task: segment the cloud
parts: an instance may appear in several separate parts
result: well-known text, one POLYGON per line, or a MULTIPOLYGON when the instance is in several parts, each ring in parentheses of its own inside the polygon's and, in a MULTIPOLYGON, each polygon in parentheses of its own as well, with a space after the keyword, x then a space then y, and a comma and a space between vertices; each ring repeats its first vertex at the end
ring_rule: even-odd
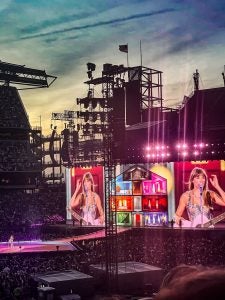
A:
POLYGON ((95 23, 77 26, 72 27, 68 28, 51 31, 49 32, 36 34, 32 35, 22 36, 21 39, 31 39, 48 36, 53 34, 57 34, 62 33, 85 29, 98 27, 107 25, 111 25, 126 22, 132 20, 136 20, 142 18, 144 18, 167 13, 174 12, 175 10, 170 8, 169 9, 165 9, 152 12, 143 13, 132 15, 125 17, 117 18, 106 21, 100 21, 95 23))
POLYGON ((60 25, 65 24, 72 21, 76 20, 77 21, 82 19, 87 18, 90 16, 90 13, 84 12, 83 13, 77 14, 59 16, 58 18, 53 18, 45 20, 37 24, 29 26, 27 26, 21 29, 20 32, 23 34, 31 34, 55 25, 60 25))
MULTIPOLYGON (((212 75, 217 73, 221 76, 221 68, 224 64, 224 51, 225 39, 224 34, 225 20, 224 16, 225 6, 222 1, 208 0, 203 1, 189 0, 159 0, 155 1, 145 0, 97 0, 93 1, 87 0, 54 0, 50 1, 42 0, 34 1, 18 0, 20 1, 6 0, 0 2, 0 42, 1 60, 21 64, 25 64, 29 67, 40 69, 45 69, 48 74, 52 74, 59 77, 50 89, 32 91, 28 90, 23 93, 29 114, 33 116, 43 115, 43 120, 54 110, 58 111, 74 107, 74 98, 86 95, 87 86, 83 84, 87 77, 85 64, 89 61, 96 64, 95 76, 101 73, 102 64, 106 62, 114 64, 126 63, 126 56, 118 51, 118 44, 129 43, 129 62, 131 66, 139 64, 139 41, 142 40, 143 65, 163 72, 163 94, 172 101, 182 100, 188 82, 192 81, 192 74, 197 65, 204 80, 212 86, 219 81, 212 75)), ((99 94, 101 97, 101 86, 99 94)))

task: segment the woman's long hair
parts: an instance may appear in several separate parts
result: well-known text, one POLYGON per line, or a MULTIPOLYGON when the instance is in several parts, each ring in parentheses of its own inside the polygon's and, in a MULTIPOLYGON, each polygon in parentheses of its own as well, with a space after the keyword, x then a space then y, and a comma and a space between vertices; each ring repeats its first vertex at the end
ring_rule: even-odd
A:
POLYGON ((82 181, 82 187, 83 193, 85 193, 84 186, 84 181, 86 180, 91 182, 91 191, 94 192, 94 182, 92 174, 89 172, 85 172, 87 173, 84 173, 82 181))
POLYGON ((195 167, 191 172, 189 179, 188 186, 190 191, 191 190, 194 188, 193 179, 198 176, 201 175, 203 175, 205 179, 205 182, 203 187, 203 191, 209 190, 208 189, 208 177, 205 170, 201 168, 197 167, 195 167))
POLYGON ((208 177, 206 171, 204 169, 197 167, 195 167, 191 172, 188 183, 188 187, 190 191, 191 190, 194 188, 193 179, 198 176, 201 175, 203 175, 205 179, 205 181, 202 191, 203 189, 203 194, 204 204, 212 208, 212 199, 210 193, 208 189, 208 177))
POLYGON ((84 181, 86 180, 91 182, 91 191, 94 192, 94 182, 92 174, 89 172, 85 172, 87 173, 84 173, 82 180, 82 188, 81 203, 80 202, 81 209, 85 204, 85 198, 87 193, 86 192, 84 186, 84 181))

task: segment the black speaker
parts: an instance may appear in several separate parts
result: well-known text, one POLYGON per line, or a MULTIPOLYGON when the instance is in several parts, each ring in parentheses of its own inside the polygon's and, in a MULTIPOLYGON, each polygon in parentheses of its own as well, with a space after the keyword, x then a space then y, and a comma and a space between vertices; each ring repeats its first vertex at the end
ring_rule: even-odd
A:
POLYGON ((127 125, 131 125, 136 124, 141 122, 141 99, 142 101, 141 90, 140 81, 138 80, 134 80, 127 83, 126 84, 126 123, 127 125))

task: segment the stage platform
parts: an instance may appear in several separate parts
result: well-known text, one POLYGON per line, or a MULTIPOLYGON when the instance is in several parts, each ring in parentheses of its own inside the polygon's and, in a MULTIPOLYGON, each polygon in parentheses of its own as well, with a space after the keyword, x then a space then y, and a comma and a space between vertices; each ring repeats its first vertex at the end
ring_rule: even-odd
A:
POLYGON ((48 287, 51 287, 55 289, 55 296, 59 295, 74 294, 74 293, 78 294, 82 297, 93 296, 95 291, 94 287, 95 281, 93 277, 91 276, 75 270, 66 270, 68 271, 60 272, 53 272, 46 274, 37 275, 33 278, 39 283, 37 284, 48 287))
POLYGON ((0 243, 0 254, 3 253, 10 253, 31 252, 38 252, 59 251, 73 251, 78 250, 68 241, 59 240, 51 241, 47 241, 36 240, 32 241, 16 241, 13 243, 13 247, 9 246, 8 242, 4 242, 0 243))
MULTIPOLYGON (((154 291, 158 291, 160 285, 164 276, 163 271, 161 268, 147 264, 139 262, 131 261, 122 262, 118 263, 118 287, 120 293, 127 293, 138 294, 138 292, 142 292, 148 287, 150 295, 154 291)), ((99 264, 90 265, 90 269, 91 273, 100 283, 104 282, 106 272, 105 265, 99 264)))
MULTIPOLYGON (((105 229, 99 229, 98 227, 97 231, 93 232, 93 228, 92 228, 90 233, 82 234, 78 236, 77 235, 65 238, 48 241, 37 240, 27 241, 16 241, 13 243, 13 247, 11 248, 8 242, 1 242, 0 245, 0 254, 5 253, 13 253, 34 252, 38 252, 61 251, 75 251, 77 250, 76 246, 74 246, 70 243, 72 240, 75 241, 91 239, 104 238, 105 236, 105 229)), ((118 228, 118 233, 128 230, 130 228, 118 228)), ((85 232, 87 231, 83 231, 81 232, 85 232)))
MULTIPOLYGON (((104 285, 106 288, 105 266, 98 264, 90 266, 91 276, 75 270, 69 270, 62 272, 53 272, 45 274, 36 275, 34 278, 40 287, 41 286, 54 288, 54 295, 70 294, 73 293, 78 294, 82 297, 92 296, 100 291, 104 290, 104 285)), ((158 290, 163 278, 163 273, 162 269, 151 265, 133 261, 118 263, 118 293, 125 294, 142 295, 146 290, 146 295, 158 290)))
MULTIPOLYGON (((70 241, 75 241, 105 238, 105 228, 97 228, 93 231, 94 228, 88 229, 83 227, 80 232, 76 227, 74 234, 70 235, 65 238, 60 238, 46 241, 42 240, 20 241, 14 241, 12 249, 8 243, 9 242, 0 242, 0 254, 7 253, 34 252, 64 251, 75 251, 78 249, 72 245, 70 241), (80 235, 77 235, 77 231, 79 231, 80 235)), ((126 231, 130 231, 135 234, 135 233, 140 231, 141 234, 151 234, 157 233, 157 237, 166 235, 164 238, 166 241, 168 233, 171 238, 174 237, 178 239, 185 236, 198 237, 203 237, 208 239, 213 237, 213 239, 217 238, 219 239, 224 238, 225 234, 225 228, 223 224, 219 224, 213 228, 182 228, 160 227, 119 227, 119 225, 117 229, 118 235, 126 231)))

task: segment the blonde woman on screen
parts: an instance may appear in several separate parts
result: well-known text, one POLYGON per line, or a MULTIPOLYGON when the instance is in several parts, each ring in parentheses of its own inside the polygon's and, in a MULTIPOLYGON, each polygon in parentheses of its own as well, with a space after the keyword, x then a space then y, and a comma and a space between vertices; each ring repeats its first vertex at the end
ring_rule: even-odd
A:
POLYGON ((83 176, 82 181, 79 179, 77 180, 76 187, 75 191, 70 201, 70 206, 71 214, 80 221, 87 225, 104 225, 104 213, 99 195, 94 191, 94 182, 92 174, 90 172, 86 172, 83 176), (74 213, 77 208, 80 208, 81 213, 80 215, 81 219, 76 215, 74 213), (80 188, 83 190, 79 193, 80 188))
POLYGON ((209 179, 211 184, 217 191, 217 192, 212 191, 208 189, 208 177, 205 170, 196 166, 192 171, 189 178, 188 186, 188 190, 182 194, 180 198, 178 207, 175 214, 175 224, 182 227, 208 227, 214 224, 212 218, 213 203, 217 204, 221 206, 225 206, 225 193, 220 186, 216 175, 212 175, 209 179), (181 218, 186 208, 189 221, 181 218), (211 224, 209 223, 211 219, 211 224))

